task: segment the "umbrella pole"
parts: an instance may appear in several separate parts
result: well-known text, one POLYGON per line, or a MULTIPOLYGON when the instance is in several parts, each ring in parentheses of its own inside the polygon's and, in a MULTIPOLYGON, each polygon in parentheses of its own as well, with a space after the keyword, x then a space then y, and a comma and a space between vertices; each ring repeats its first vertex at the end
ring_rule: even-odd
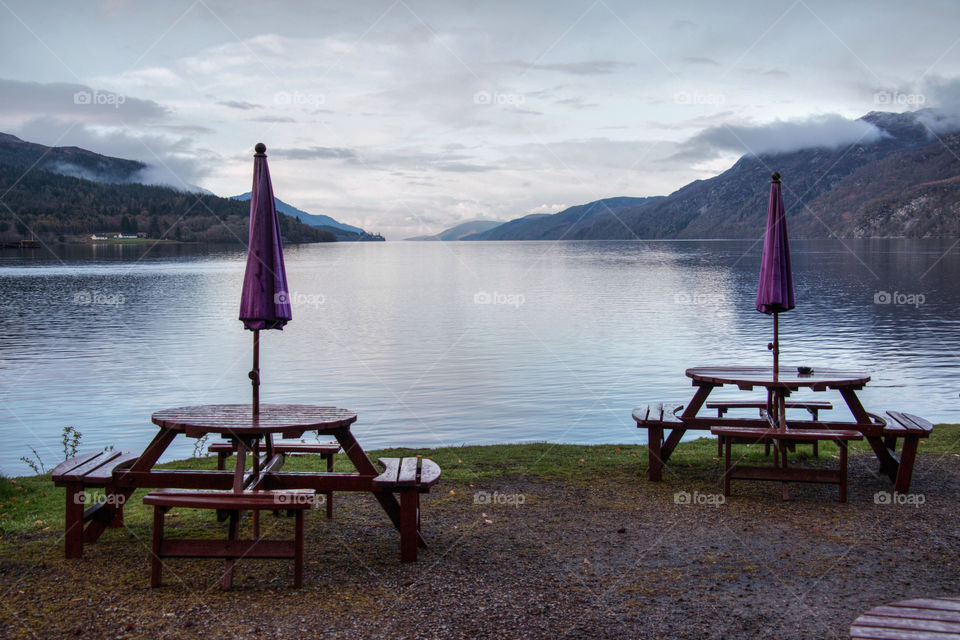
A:
POLYGON ((772 344, 773 360, 773 376, 774 380, 778 380, 779 370, 779 343, 778 336, 779 332, 778 323, 778 312, 774 311, 774 339, 772 344))
POLYGON ((252 384, 252 415, 255 417, 259 415, 259 386, 260 382, 259 375, 259 330, 254 330, 253 335, 253 368, 248 374, 252 384))

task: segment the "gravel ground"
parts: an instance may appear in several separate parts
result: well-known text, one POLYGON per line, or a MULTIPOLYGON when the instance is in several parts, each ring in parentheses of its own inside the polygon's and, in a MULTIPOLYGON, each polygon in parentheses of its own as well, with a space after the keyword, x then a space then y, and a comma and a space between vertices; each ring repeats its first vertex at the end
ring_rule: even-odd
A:
MULTIPOLYGON (((849 504, 836 503, 836 486, 792 485, 790 501, 782 501, 777 484, 740 481, 724 503, 715 486, 719 469, 672 469, 662 483, 648 483, 638 468, 588 482, 512 477, 473 486, 442 481, 423 501, 423 530, 430 546, 415 565, 400 564, 398 537, 370 496, 339 496, 333 522, 316 512, 308 514, 305 587, 294 591, 289 561, 238 562, 234 589, 224 593, 218 587, 222 561, 172 559, 160 589, 148 588, 147 526, 110 530, 78 560, 64 560, 61 542, 50 535, 24 543, 24 549, 43 548, 42 552, 0 557, 0 638, 486 638, 846 638, 851 623, 862 611, 890 600, 960 594, 960 526, 956 502, 960 491, 960 457, 920 458, 912 487, 924 504, 876 504, 875 493, 892 491, 890 483, 873 475, 871 457, 852 457, 849 504)), ((293 521, 266 515, 269 524, 289 531, 293 521)))

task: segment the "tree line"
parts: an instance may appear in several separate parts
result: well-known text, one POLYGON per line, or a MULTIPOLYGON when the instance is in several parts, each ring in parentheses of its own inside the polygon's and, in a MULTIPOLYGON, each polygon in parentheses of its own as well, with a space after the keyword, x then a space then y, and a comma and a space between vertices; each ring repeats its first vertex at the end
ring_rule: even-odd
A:
MULTIPOLYGON (((100 183, 10 164, 0 164, 0 241, 39 239, 46 242, 65 241, 95 234, 118 233, 132 234, 142 232, 151 238, 190 242, 245 243, 248 237, 249 203, 215 196, 183 192, 166 187, 137 184, 112 184, 100 183)), ((312 227, 280 213, 280 228, 284 240, 292 243, 337 241, 333 233, 312 227)))

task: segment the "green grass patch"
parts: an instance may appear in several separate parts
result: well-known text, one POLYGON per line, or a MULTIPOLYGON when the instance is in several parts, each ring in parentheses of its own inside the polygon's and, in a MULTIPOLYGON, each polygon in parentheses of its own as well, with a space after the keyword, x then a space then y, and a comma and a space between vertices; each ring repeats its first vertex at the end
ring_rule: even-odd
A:
MULTIPOLYGON (((368 452, 370 458, 420 455, 436 461, 443 470, 442 483, 467 485, 501 478, 530 477, 585 483, 606 479, 635 479, 640 482, 647 467, 647 448, 639 445, 565 445, 546 443, 455 447, 435 449, 387 449, 368 452)), ((11 478, 0 478, 0 553, 14 553, 19 544, 36 536, 63 533, 65 489, 53 486, 49 474, 11 478)), ((686 467, 707 471, 720 465, 715 438, 702 438, 679 444, 670 461, 670 466, 678 469, 686 467)), ((921 440, 920 455, 960 455, 960 425, 938 425, 929 439, 921 440)), ((125 518, 128 525, 150 527, 151 510, 142 505, 142 497, 148 490, 138 490, 126 505, 125 518)), ((317 456, 289 456, 283 469, 293 471, 324 471, 326 463, 317 456)), ((178 523, 181 528, 203 530, 213 517, 212 513, 195 510, 184 510, 178 523)), ((215 469, 216 456, 165 463, 161 468, 198 469, 215 469)), ((739 445, 736 449, 738 455, 746 458, 745 462, 764 464, 763 445, 739 445)), ((820 443, 820 459, 838 455, 836 446, 830 443, 820 443)), ((342 453, 335 457, 336 471, 353 471, 353 467, 342 453)), ((873 455, 867 442, 855 442, 851 448, 856 452, 873 455)), ((799 461, 809 457, 810 446, 798 445, 796 457, 799 461)), ((91 497, 103 496, 102 489, 88 492, 91 497)))

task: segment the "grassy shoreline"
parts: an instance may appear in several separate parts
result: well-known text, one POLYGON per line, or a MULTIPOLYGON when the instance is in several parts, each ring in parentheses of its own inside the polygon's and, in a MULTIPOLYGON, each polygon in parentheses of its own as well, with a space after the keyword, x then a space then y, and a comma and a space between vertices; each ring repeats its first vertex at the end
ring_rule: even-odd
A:
MULTIPOLYGON (((681 443, 660 483, 646 481, 646 447, 635 445, 559 445, 547 443, 374 451, 370 456, 419 454, 434 458, 445 471, 440 483, 424 500, 423 530, 428 544, 417 563, 399 563, 398 536, 371 495, 351 492, 336 495, 333 521, 316 512, 305 520, 306 554, 303 589, 290 589, 290 563, 278 560, 240 561, 233 590, 219 590, 222 562, 176 558, 164 569, 164 586, 152 590, 148 578, 152 515, 136 495, 126 504, 124 528, 110 529, 78 559, 63 558, 63 490, 54 488, 47 475, 0 480, 0 590, 0 636, 11 640, 72 637, 154 639, 298 637, 303 638, 543 638, 674 638, 684 640, 845 638, 854 618, 879 603, 956 593, 956 575, 960 574, 960 532, 956 525, 956 499, 960 492, 960 425, 939 426, 920 449, 912 490, 923 505, 877 501, 878 492, 892 492, 890 480, 876 475, 876 459, 863 442, 853 448, 849 503, 837 503, 835 486, 797 485, 786 502, 772 483, 737 483, 731 497, 718 501, 721 463, 712 438, 681 443)), ((170 511, 167 528, 173 537, 222 537, 225 529, 212 512, 184 509, 170 511)), ((290 519, 267 515, 262 524, 271 536, 289 537, 290 519)), ((286 469, 319 470, 323 463, 313 457, 290 457, 286 469)), ((169 463, 165 466, 214 468, 214 460, 210 458, 169 463)), ((818 466, 831 465, 835 449, 822 445, 818 466)), ((760 459, 763 447, 754 446, 747 457, 760 459)))
MULTIPOLYGON (((631 476, 645 482, 647 446, 632 444, 606 445, 575 445, 544 443, 513 444, 411 449, 403 448, 368 451, 370 459, 386 456, 421 455, 437 462, 443 471, 439 491, 444 493, 443 483, 462 486, 491 480, 527 477, 582 485, 605 479, 625 479, 631 476)), ((62 536, 64 521, 64 489, 54 485, 48 474, 0 478, 0 555, 9 554, 23 543, 62 536)), ((682 479, 684 467, 706 471, 720 467, 715 438, 701 438, 680 444, 669 463, 682 479)), ((921 441, 919 456, 960 456, 960 425, 942 424, 936 426, 931 437, 921 441)), ((138 490, 127 503, 125 513, 128 524, 149 524, 149 511, 140 503, 145 490, 138 490)), ((323 469, 319 456, 291 456, 283 468, 292 471, 318 471, 323 469)), ((163 463, 160 468, 215 469, 215 455, 163 463)), ((763 446, 753 446, 745 450, 748 460, 763 463, 763 446)), ((851 445, 851 455, 873 456, 866 442, 856 442, 851 445)), ((337 455, 336 471, 353 471, 352 464, 342 455, 337 455)), ((820 458, 836 457, 837 450, 832 444, 822 443, 820 458)), ((808 457, 801 451, 796 455, 800 461, 808 457)))

